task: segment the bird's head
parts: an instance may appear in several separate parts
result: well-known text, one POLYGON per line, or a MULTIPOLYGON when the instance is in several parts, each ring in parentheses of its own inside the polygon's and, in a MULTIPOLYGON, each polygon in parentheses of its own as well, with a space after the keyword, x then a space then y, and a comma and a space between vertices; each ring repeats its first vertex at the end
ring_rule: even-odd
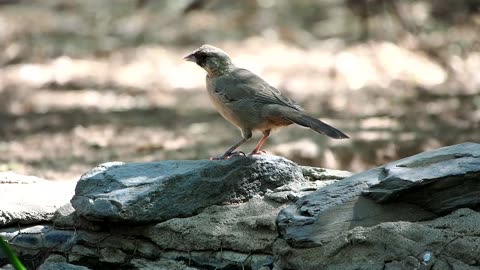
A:
POLYGON ((205 70, 207 71, 209 77, 220 76, 232 71, 235 68, 229 56, 222 50, 213 46, 209 45, 203 45, 192 53, 184 58, 184 60, 194 62, 205 70))

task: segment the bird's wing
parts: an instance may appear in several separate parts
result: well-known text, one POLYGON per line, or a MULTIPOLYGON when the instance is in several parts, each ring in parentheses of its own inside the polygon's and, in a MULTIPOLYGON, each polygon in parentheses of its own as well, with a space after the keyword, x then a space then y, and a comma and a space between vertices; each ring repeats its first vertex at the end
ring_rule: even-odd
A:
POLYGON ((253 73, 245 69, 236 69, 235 71, 219 80, 216 85, 215 90, 217 94, 223 96, 226 101, 250 100, 267 104, 277 104, 287 106, 297 110, 302 110, 302 108, 292 100, 285 96, 277 89, 271 86, 261 78, 253 73))

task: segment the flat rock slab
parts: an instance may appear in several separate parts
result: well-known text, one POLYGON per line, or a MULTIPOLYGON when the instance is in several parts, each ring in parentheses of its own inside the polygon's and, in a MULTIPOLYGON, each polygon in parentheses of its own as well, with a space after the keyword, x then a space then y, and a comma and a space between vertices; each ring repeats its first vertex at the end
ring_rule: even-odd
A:
POLYGON ((262 195, 267 191, 286 184, 299 181, 304 181, 301 168, 289 160, 280 157, 268 156, 237 157, 226 160, 214 161, 205 160, 183 161, 165 161, 145 163, 136 163, 126 164, 118 162, 103 164, 84 174, 78 183, 71 203, 78 215, 94 221, 102 221, 143 223, 164 221, 176 217, 188 217, 198 213, 208 206, 230 204, 244 202, 256 196, 262 195))
POLYGON ((74 193, 75 183, 71 181, 57 182, 45 180, 37 177, 21 175, 11 172, 2 172, 0 175, 0 227, 4 227, 10 225, 29 224, 47 221, 51 220, 56 210, 63 205, 69 202, 74 193))
POLYGON ((414 221, 430 219, 434 217, 462 207, 478 207, 480 203, 480 144, 472 143, 464 143, 418 154, 362 173, 356 174, 343 180, 327 186, 299 199, 296 203, 282 210, 277 218, 277 222, 281 236, 294 246, 301 247, 309 247, 322 245, 331 240, 334 235, 357 226, 373 226, 382 222, 393 221, 414 221))
MULTIPOLYGON (((37 225, 32 227, 20 228, 8 228, 0 230, 0 234, 13 248, 18 256, 27 255, 36 256, 43 250, 47 250, 49 249, 61 252, 67 252, 75 244, 76 238, 76 233, 73 229, 69 231, 56 229, 52 226, 48 225, 37 225)), ((0 260, 5 259, 6 255, 2 252, 0 255, 0 260)))
POLYGON ((443 214, 464 207, 472 207, 480 205, 480 144, 464 143, 427 152, 385 165, 379 176, 379 182, 369 187, 365 194, 376 201, 382 203, 397 201, 407 201, 419 205, 423 208, 439 214, 443 214))

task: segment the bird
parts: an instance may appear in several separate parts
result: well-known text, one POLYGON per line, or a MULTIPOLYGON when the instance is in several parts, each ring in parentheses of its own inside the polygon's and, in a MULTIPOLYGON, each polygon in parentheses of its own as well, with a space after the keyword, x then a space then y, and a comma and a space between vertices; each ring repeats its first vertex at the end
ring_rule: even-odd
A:
POLYGON ((309 128, 319 133, 334 139, 345 139, 349 138, 345 133, 305 113, 303 108, 291 99, 284 95, 277 89, 249 70, 237 67, 226 52, 214 46, 204 44, 183 59, 195 63, 206 71, 206 87, 209 98, 219 113, 229 122, 241 130, 242 139, 229 148, 223 155, 210 159, 226 159, 238 155, 246 155, 242 152, 234 152, 238 147, 252 138, 253 131, 260 131, 263 135, 249 156, 265 153, 259 150, 274 129, 294 124, 309 128))

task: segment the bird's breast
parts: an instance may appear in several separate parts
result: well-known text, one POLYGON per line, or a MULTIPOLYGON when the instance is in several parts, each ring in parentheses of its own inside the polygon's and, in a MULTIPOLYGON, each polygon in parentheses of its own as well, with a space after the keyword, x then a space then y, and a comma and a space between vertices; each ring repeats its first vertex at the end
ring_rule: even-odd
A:
POLYGON ((219 113, 228 121, 234 125, 242 129, 257 130, 265 130, 287 125, 291 124, 291 122, 280 117, 273 117, 270 115, 266 116, 264 110, 269 108, 264 104, 253 99, 246 98, 238 100, 234 100, 226 94, 223 89, 218 87, 215 83, 217 81, 207 78, 207 91, 211 101, 219 113))
POLYGON ((215 85, 209 84, 208 79, 207 82, 207 90, 209 98, 216 109, 225 119, 234 125, 238 127, 243 127, 241 119, 238 118, 238 113, 237 115, 233 109, 232 111, 232 107, 227 104, 228 102, 222 94, 217 91, 215 91, 215 85))

